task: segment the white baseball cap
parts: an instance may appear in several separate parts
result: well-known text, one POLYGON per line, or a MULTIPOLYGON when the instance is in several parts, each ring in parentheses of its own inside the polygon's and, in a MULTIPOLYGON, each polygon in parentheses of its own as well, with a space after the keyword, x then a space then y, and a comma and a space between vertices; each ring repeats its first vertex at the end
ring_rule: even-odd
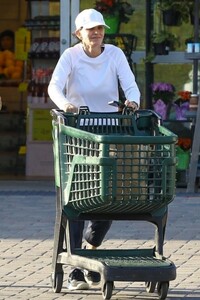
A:
POLYGON ((89 29, 97 26, 102 25, 108 28, 111 28, 107 25, 106 25, 102 14, 96 10, 94 9, 86 9, 84 10, 78 14, 75 20, 76 30, 78 30, 81 28, 89 29))

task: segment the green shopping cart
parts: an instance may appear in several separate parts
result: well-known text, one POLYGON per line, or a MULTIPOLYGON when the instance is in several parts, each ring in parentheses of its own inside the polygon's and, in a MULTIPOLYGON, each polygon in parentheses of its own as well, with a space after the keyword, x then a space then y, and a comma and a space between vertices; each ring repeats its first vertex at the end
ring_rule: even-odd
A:
POLYGON ((140 110, 131 113, 127 108, 124 114, 116 113, 92 113, 85 107, 80 110, 79 114, 71 114, 55 109, 51 111, 52 118, 55 177, 55 181, 57 192, 56 218, 54 236, 54 244, 51 279, 53 291, 59 293, 62 288, 64 276, 63 265, 69 265, 97 272, 101 274, 101 287, 103 299, 111 299, 115 281, 144 281, 146 292, 152 293, 157 289, 158 299, 166 299, 170 281, 176 279, 176 268, 173 262, 163 256, 163 246, 168 210, 168 204, 174 199, 176 175, 176 156, 175 145, 178 137, 161 125, 158 115, 153 110, 140 110), (155 245, 150 249, 99 249, 95 250, 81 249, 74 249, 70 242, 69 220, 103 220, 101 219, 118 220, 145 221, 155 225, 155 245))

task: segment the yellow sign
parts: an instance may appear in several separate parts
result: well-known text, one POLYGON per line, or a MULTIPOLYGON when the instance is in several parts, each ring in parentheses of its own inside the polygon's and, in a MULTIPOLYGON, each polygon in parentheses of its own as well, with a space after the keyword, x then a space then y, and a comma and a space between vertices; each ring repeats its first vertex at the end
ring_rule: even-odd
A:
POLYGON ((26 92, 27 91, 28 83, 26 82, 22 82, 20 83, 18 88, 19 92, 26 92))
POLYGON ((47 109, 37 109, 33 111, 33 118, 32 137, 33 141, 51 141, 52 139, 52 119, 50 115, 50 111, 47 109))
POLYGON ((16 31, 15 36, 15 58, 18 60, 27 60, 28 56, 28 52, 30 48, 30 31, 29 31, 25 28, 20 28, 16 31))

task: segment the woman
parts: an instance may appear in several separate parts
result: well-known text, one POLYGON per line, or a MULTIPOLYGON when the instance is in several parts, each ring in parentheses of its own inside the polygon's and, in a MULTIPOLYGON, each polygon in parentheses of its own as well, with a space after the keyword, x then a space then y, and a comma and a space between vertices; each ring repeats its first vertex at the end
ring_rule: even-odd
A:
MULTIPOLYGON (((58 62, 53 73, 48 89, 49 96, 58 108, 66 112, 77 112, 80 106, 87 106, 91 112, 116 112, 118 108, 107 103, 110 101, 118 101, 119 95, 118 86, 119 81, 126 98, 125 105, 138 110, 140 99, 140 93, 133 74, 122 50, 114 45, 107 44, 103 44, 105 29, 106 25, 101 13, 93 9, 87 9, 79 13, 75 21, 76 28, 75 35, 81 42, 65 50, 58 62)), ((111 221, 90 221, 87 228, 85 236, 89 249, 94 249, 100 246, 105 236, 111 225, 111 221)), ((89 284, 98 284, 100 280, 99 274, 91 271, 83 273, 81 269, 74 269, 71 273, 68 280, 68 288, 73 290, 78 289, 89 289, 89 284)), ((71 235, 73 238, 74 247, 81 248, 84 222, 71 222, 71 235)))
POLYGON ((3 51, 8 50, 12 52, 14 52, 14 43, 15 35, 13 31, 11 30, 7 30, 3 31, 0 35, 0 50, 3 51))

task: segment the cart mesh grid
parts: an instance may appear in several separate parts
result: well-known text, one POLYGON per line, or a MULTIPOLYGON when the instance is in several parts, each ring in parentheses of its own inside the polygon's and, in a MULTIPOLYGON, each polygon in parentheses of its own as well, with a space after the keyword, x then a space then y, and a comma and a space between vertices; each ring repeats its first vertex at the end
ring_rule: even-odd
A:
POLYGON ((67 208, 68 213, 77 215, 88 212, 104 214, 115 213, 146 213, 154 211, 164 206, 173 200, 175 187, 175 173, 176 169, 175 150, 175 146, 176 138, 172 133, 161 126, 157 126, 152 132, 149 128, 138 130, 137 124, 132 116, 124 116, 118 115, 110 117, 97 115, 93 116, 81 116, 77 121, 76 128, 68 125, 61 125, 59 147, 60 145, 60 163, 63 207, 67 208))

